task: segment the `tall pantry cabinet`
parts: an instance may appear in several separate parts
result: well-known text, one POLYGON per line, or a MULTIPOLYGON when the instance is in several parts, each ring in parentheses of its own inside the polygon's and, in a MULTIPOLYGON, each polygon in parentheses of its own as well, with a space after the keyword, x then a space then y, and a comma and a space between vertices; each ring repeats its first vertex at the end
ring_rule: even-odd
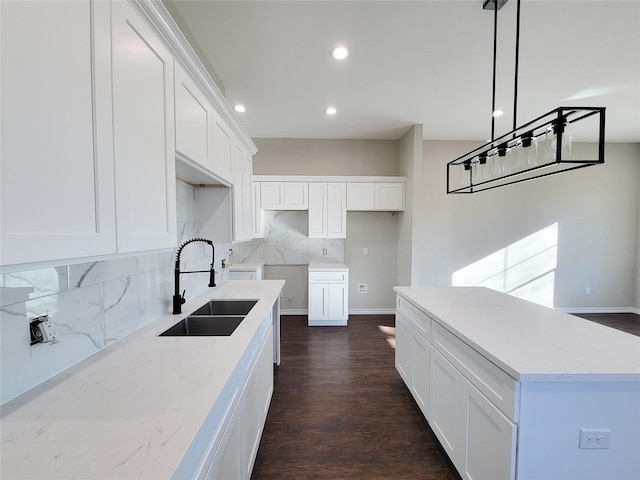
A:
POLYGON ((176 244, 175 180, 175 140, 173 110, 173 58, 135 9, 126 1, 109 2, 88 0, 73 2, 0 2, 2 135, 1 176, 1 265, 8 265, 172 247, 176 244))

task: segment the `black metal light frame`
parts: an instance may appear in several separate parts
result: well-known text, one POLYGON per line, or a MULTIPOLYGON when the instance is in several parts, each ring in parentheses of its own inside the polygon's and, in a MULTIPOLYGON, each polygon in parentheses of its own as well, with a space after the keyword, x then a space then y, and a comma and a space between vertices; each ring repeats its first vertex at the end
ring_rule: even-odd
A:
MULTIPOLYGON (((520 0, 517 0, 514 99, 513 130, 495 139, 495 120, 492 115, 491 132, 491 141, 448 163, 447 168, 447 194, 468 194, 526 181, 580 168, 604 163, 605 107, 560 107, 516 128, 517 109, 520 20, 520 0), (485 179, 473 177, 478 165, 485 165, 489 158, 495 159, 505 154, 508 148, 526 148, 535 139, 543 139, 550 128, 556 133, 556 152, 550 159, 544 156, 532 166, 520 166, 507 173, 501 174, 492 173, 493 177, 485 179), (575 155, 562 156, 562 143, 563 128, 557 128, 558 125, 570 125, 594 116, 597 116, 598 144, 596 158, 580 159, 575 155), (461 169, 468 172, 468 183, 455 185, 452 172, 458 171, 457 179, 460 179, 461 169)), ((495 109, 496 70, 497 30, 498 10, 509 0, 484 0, 483 9, 494 11, 493 60, 492 114, 495 109)))
POLYGON ((585 167, 604 163, 605 107, 559 107, 512 131, 455 159, 447 164, 447 193, 473 193, 559 173, 585 167), (530 135, 534 138, 543 139, 548 129, 563 122, 573 124, 593 116, 597 116, 598 132, 598 145, 596 158, 586 159, 579 158, 576 154, 563 158, 562 153, 562 130, 558 128, 555 158, 545 160, 543 154, 543 161, 529 167, 523 167, 509 173, 484 180, 474 178, 475 170, 474 166, 481 162, 482 156, 491 158, 497 156, 497 151, 503 144, 513 149, 516 143, 530 135), (455 187, 456 170, 464 169, 467 164, 469 173, 469 185, 455 187))

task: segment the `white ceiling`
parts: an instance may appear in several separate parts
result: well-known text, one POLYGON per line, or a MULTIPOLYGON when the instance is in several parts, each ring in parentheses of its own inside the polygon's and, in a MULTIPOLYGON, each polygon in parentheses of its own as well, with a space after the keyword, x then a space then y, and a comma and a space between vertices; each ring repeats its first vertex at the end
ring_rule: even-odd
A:
MULTIPOLYGON (((225 96, 230 104, 243 103, 248 111, 238 116, 253 138, 400 139, 412 124, 424 124, 424 139, 486 140, 490 137, 492 72, 493 12, 482 9, 483 0, 403 1, 209 1, 173 0, 173 4, 188 27, 188 32, 224 84, 225 96), (341 63, 330 57, 330 50, 337 44, 346 44, 351 54, 341 63), (338 114, 329 118, 323 111, 329 105, 336 106, 338 114)), ((522 0, 519 82, 517 121, 519 125, 559 106, 606 106, 606 140, 612 142, 640 142, 640 0, 522 0)), ((496 123, 496 135, 504 134, 512 128, 515 39, 516 0, 509 0, 498 15, 497 107, 506 112, 496 123)))

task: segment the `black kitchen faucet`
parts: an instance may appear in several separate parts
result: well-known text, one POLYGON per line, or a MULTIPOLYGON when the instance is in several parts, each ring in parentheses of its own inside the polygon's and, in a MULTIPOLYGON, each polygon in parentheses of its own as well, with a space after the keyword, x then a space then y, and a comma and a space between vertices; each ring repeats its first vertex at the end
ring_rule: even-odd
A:
POLYGON ((184 242, 179 248, 176 254, 175 269, 174 268, 175 284, 175 289, 173 299, 173 314, 181 314, 181 305, 186 302, 184 297, 185 291, 180 295, 180 274, 197 273, 206 273, 206 270, 196 271, 190 271, 180 272, 180 256, 184 247, 189 244, 195 242, 203 242, 212 246, 212 260, 210 270, 208 271, 210 274, 209 287, 215 287, 215 273, 214 269, 215 249, 212 241, 202 238, 194 238, 184 242))

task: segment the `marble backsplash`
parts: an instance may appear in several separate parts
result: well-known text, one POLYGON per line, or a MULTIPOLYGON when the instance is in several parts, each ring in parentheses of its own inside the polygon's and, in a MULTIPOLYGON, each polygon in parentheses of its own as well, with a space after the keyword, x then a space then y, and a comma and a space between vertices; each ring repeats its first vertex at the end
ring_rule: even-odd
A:
POLYGON ((264 211, 264 237, 247 242, 237 243, 230 246, 234 253, 228 258, 233 263, 264 263, 268 265, 307 264, 311 262, 330 263, 344 263, 345 239, 321 239, 308 237, 308 211, 264 211))
MULTIPOLYGON (((170 251, 19 271, 0 275, 0 403, 4 403, 23 392, 119 340, 171 310, 171 300, 174 288, 174 250, 170 251), (56 327, 59 343, 30 345, 29 320, 45 314, 49 315, 56 327)), ((195 188, 177 181, 178 243, 197 236, 196 219, 195 188)), ((201 243, 194 243, 185 248, 181 256, 182 270, 207 270, 211 262, 211 246, 201 243)), ((187 299, 202 293, 208 286, 208 273, 181 275, 181 290, 185 290, 187 299)), ((225 273, 221 268, 222 258, 228 259, 228 244, 215 245, 216 282, 223 281, 225 273)))

